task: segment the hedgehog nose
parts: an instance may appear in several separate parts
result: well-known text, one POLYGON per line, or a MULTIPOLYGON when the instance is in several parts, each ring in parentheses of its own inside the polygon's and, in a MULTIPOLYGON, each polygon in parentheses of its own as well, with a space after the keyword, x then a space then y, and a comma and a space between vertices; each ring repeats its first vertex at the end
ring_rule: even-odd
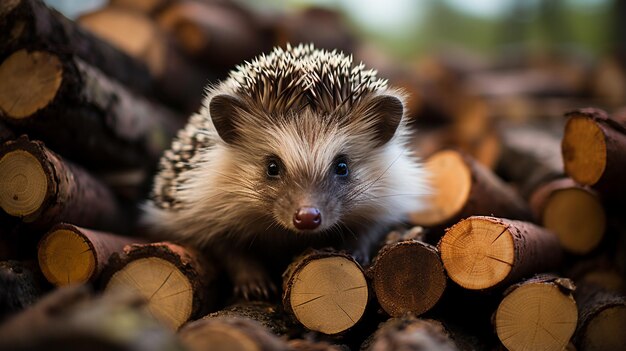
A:
POLYGON ((298 229, 303 229, 301 230, 310 229, 314 229, 318 227, 321 223, 321 213, 317 208, 313 207, 301 207, 295 212, 293 219, 294 226, 298 229))

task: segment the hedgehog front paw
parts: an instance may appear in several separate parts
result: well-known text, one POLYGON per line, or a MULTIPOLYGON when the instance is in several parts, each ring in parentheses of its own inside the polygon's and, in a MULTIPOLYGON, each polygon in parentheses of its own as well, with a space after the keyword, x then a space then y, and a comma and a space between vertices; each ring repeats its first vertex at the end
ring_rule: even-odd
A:
POLYGON ((265 271, 258 269, 249 269, 238 272, 233 278, 234 294, 238 297, 248 300, 269 300, 271 296, 275 295, 277 291, 276 287, 271 280, 265 271))

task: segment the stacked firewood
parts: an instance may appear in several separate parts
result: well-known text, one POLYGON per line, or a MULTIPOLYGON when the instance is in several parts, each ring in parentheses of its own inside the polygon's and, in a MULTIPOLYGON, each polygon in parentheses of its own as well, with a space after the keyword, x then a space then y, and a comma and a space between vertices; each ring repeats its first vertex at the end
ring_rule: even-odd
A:
POLYGON ((232 2, 220 0, 112 0, 104 7, 72 21, 37 0, 13 0, 0 3, 0 318, 0 350, 64 349, 165 350, 531 350, 615 350, 626 349, 626 220, 624 215, 626 188, 620 177, 626 176, 626 112, 617 108, 626 104, 626 91, 607 91, 607 78, 626 84, 626 68, 615 61, 595 67, 565 55, 491 63, 457 52, 423 57, 414 63, 400 63, 357 41, 336 12, 319 9, 276 15, 260 14, 232 2), (218 265, 193 248, 167 242, 152 242, 137 228, 137 207, 145 197, 159 157, 188 116, 201 102, 203 85, 224 77, 230 68, 275 46, 302 41, 350 52, 412 95, 407 108, 416 121, 415 153, 423 158, 433 190, 427 211, 411 214, 409 222, 394 228, 371 256, 371 265, 362 268, 349 254, 330 249, 305 251, 284 270, 280 297, 270 301, 235 301, 218 265), (590 103, 616 112, 610 115, 598 108, 580 108, 590 103))

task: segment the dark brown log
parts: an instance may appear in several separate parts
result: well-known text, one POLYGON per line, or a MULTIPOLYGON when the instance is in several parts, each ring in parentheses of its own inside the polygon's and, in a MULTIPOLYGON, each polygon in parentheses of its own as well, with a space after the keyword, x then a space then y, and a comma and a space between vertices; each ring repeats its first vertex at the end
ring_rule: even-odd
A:
POLYGON ((550 270, 558 267, 562 258, 562 252, 556 235, 531 223, 484 216, 473 216, 459 222, 447 230, 439 244, 439 248, 444 266, 449 277, 463 288, 479 290, 491 288, 513 282, 536 273, 550 270))
POLYGON ((275 305, 268 302, 258 301, 251 301, 249 302, 239 302, 220 310, 206 315, 203 319, 222 317, 247 318, 255 321, 259 323, 276 335, 284 335, 291 334, 293 327, 282 309, 275 305))
POLYGON ((619 266, 606 256, 599 256, 577 262, 566 270, 566 275, 575 281, 580 285, 593 285, 597 286, 601 289, 617 293, 626 294, 626 278, 621 271, 619 266))
POLYGON ((531 208, 540 224, 557 235, 564 250, 575 254, 587 254, 597 247, 603 239, 606 229, 606 215, 601 200, 594 190, 576 184, 571 178, 563 178, 546 183, 536 189, 530 199, 531 208))
POLYGON ((109 0, 109 4, 112 6, 118 7, 140 12, 151 15, 156 15, 174 1, 170 0, 109 0))
POLYGON ((499 178, 486 168, 468 156, 452 150, 445 150, 434 154, 426 160, 425 166, 431 175, 433 191, 434 195, 430 198, 431 204, 427 210, 410 214, 410 222, 415 225, 432 226, 450 225, 462 218, 474 215, 491 215, 499 217, 523 220, 532 220, 532 214, 524 200, 499 178))
POLYGON ((121 252, 126 245, 143 242, 143 239, 126 237, 79 227, 72 224, 62 223, 54 226, 40 241, 38 247, 38 260, 40 269, 48 281, 57 286, 82 283, 96 280, 104 268, 110 256, 114 253, 121 252))
POLYGON ((190 323, 186 325, 180 330, 179 335, 182 342, 190 351, 207 351, 220 350, 227 351, 231 350, 254 351, 287 351, 288 347, 284 340, 279 338, 259 323, 251 319, 235 317, 216 317, 212 318, 205 318, 190 323))
POLYGON ((158 15, 157 22, 164 31, 171 34, 176 40, 187 55, 195 58, 204 64, 225 72, 263 52, 268 52, 272 45, 269 33, 263 33, 254 16, 234 2, 203 2, 186 0, 175 3, 165 9, 158 15))
POLYGON ((92 297, 85 285, 61 288, 46 296, 33 306, 0 326, 0 349, 16 351, 57 350, 77 351, 81 350, 114 351, 181 351, 185 350, 173 333, 157 323, 144 308, 142 297, 135 294, 106 294, 101 297, 92 297))
POLYGON ((342 333, 356 324, 364 314, 369 297, 367 284, 363 270, 351 256, 346 254, 328 250, 309 250, 293 261, 283 275, 283 307, 308 329, 327 334, 335 334, 342 333))
POLYGON ((108 76, 120 82, 138 93, 150 96, 154 94, 154 80, 145 65, 107 43, 98 39, 56 11, 48 8, 42 0, 11 0, 0 3, 0 33, 8 33, 0 37, 0 60, 3 60, 13 52, 25 48, 31 51, 38 50, 44 50, 59 56, 63 59, 76 55, 89 64, 98 68, 108 76))
POLYGON ((205 86, 208 82, 214 78, 210 72, 188 60, 186 56, 182 55, 180 48, 174 43, 170 39, 147 14, 116 7, 110 6, 82 15, 76 20, 79 24, 118 49, 123 51, 138 60, 145 63, 158 83, 160 94, 167 97, 180 109, 189 113, 194 112, 200 107, 205 86))
POLYGON ((517 126, 510 126, 503 130, 501 153, 497 168, 499 174, 516 185, 525 199, 529 199, 535 189, 546 182, 563 177, 563 164, 560 146, 560 139, 554 135, 537 128, 524 128, 517 126))
POLYGON ((611 198, 618 197, 626 192, 626 185, 623 180, 626 176, 626 127, 609 117, 604 111, 594 108, 586 108, 567 113, 568 120, 565 127, 565 131, 562 143, 562 152, 566 173, 580 184, 592 186, 602 194, 611 198))
POLYGON ((114 196, 109 189, 80 167, 66 161, 37 141, 29 141, 27 137, 23 136, 14 141, 8 142, 0 147, 0 178, 10 180, 0 187, 0 207, 9 215, 17 217, 34 228, 41 228, 45 230, 55 223, 66 221, 93 228, 106 229, 124 229, 128 224, 128 218, 120 209, 114 196))
POLYGON ((440 299, 445 289, 447 277, 437 248, 418 240, 408 239, 386 244, 375 257, 372 265, 368 270, 368 275, 372 281, 372 286, 377 299, 381 306, 390 316, 398 317, 407 312, 411 312, 417 315, 423 314, 432 308, 440 299))
POLYGON ((439 321, 428 319, 419 319, 409 314, 399 318, 393 318, 381 324, 377 331, 360 346, 362 351, 410 350, 419 351, 450 351, 458 349, 445 328, 439 321))
POLYGON ((0 324, 9 317, 34 304, 43 293, 43 288, 39 278, 36 265, 28 262, 12 261, 0 261, 0 324))
POLYGON ((165 108, 150 102, 132 93, 77 57, 63 57, 47 51, 18 50, 12 54, 0 64, 0 116, 9 126, 46 142, 49 147, 91 169, 135 169, 155 165, 161 154, 183 122, 177 115, 165 108))
POLYGON ((103 282, 105 286, 105 292, 121 290, 134 290, 147 299, 147 307, 154 316, 164 324, 175 330, 190 319, 199 317, 208 310, 212 309, 215 298, 215 285, 216 271, 202 255, 194 250, 166 242, 148 244, 134 244, 125 247, 122 254, 116 253, 112 255, 106 268, 103 273, 103 282))
POLYGON ((626 346, 626 313, 626 295, 606 291, 594 285, 588 284, 581 284, 576 291, 575 297, 579 307, 579 323, 573 340, 578 350, 584 351, 607 350, 623 350, 626 346))
POLYGON ((333 344, 326 341, 315 341, 304 339, 292 339, 287 342, 289 351, 348 351, 350 350, 347 346, 343 345, 333 344))
POLYGON ((505 292, 493 319, 494 326, 498 336, 505 347, 510 351, 525 350, 552 350, 557 351, 565 349, 576 328, 578 317, 576 303, 572 294, 575 288, 572 280, 549 275, 540 275, 509 287, 505 292))
POLYGON ((339 12, 319 7, 314 8, 308 8, 288 16, 280 17, 274 22, 275 40, 274 45, 283 47, 288 43, 294 44, 301 43, 313 43, 317 48, 321 48, 329 50, 339 50, 345 53, 353 53, 356 40, 354 36, 341 17, 339 12))

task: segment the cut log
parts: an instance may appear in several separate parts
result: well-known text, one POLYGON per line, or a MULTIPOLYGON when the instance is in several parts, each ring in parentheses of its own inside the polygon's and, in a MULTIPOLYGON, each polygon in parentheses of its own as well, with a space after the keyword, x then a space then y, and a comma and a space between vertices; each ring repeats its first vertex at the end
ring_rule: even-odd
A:
POLYGON ((434 195, 430 199, 430 207, 425 211, 410 214, 410 222, 415 225, 432 226, 438 226, 454 223, 460 219, 473 215, 490 215, 512 219, 527 220, 532 219, 531 211, 521 197, 489 170, 469 157, 453 150, 445 150, 434 154, 426 160, 425 166, 429 173, 434 195))
POLYGON ((105 292, 121 290, 131 290, 135 291, 148 300, 147 307, 151 314, 164 324, 175 330, 190 319, 198 317, 211 308, 215 297, 215 288, 213 284, 216 276, 215 270, 198 252, 171 243, 163 242, 151 244, 134 244, 125 247, 122 254, 113 253, 103 274, 103 279, 105 286, 105 292))
POLYGON ((83 169, 64 160, 37 141, 30 141, 24 136, 14 141, 8 142, 0 147, 0 177, 3 181, 0 191, 0 207, 9 215, 20 218, 34 228, 48 228, 55 223, 66 221, 93 228, 106 229, 124 229, 128 224, 128 218, 121 211, 111 191, 83 169))
POLYGON ((50 52, 63 57, 75 55, 91 65, 97 67, 108 76, 120 82, 138 93, 149 96, 154 96, 154 80, 145 65, 107 43, 99 39, 56 11, 48 8, 42 0, 11 0, 0 3, 0 33, 8 33, 0 37, 0 60, 4 59, 12 53, 24 48, 31 50, 42 50, 50 52))
POLYGON ((499 305, 494 317, 494 324, 498 337, 507 349, 511 351, 524 350, 550 350, 559 351, 565 349, 576 328, 578 317, 576 303, 572 294, 575 288, 572 280, 544 275, 535 277, 514 285, 507 289, 505 296, 499 305))
POLYGON ((259 323, 276 335, 284 335, 291 334, 292 326, 283 310, 278 308, 277 306, 268 302, 258 301, 251 301, 249 302, 239 302, 218 311, 209 314, 202 319, 206 319, 222 317, 247 318, 255 321, 259 323))
POLYGON ((99 276, 111 255, 116 252, 121 252, 126 245, 143 242, 143 239, 119 236, 105 232, 96 231, 83 228, 71 224, 61 223, 53 227, 40 241, 38 247, 38 258, 39 266, 46 279, 51 283, 57 286, 73 284, 79 284, 90 281, 95 281, 99 276))
POLYGON ((393 318, 381 324, 377 331, 361 345, 361 351, 368 351, 407 350, 433 351, 446 351, 459 350, 444 327, 439 321, 427 319, 419 319, 409 314, 399 318, 393 318))
POLYGON ((559 266, 562 258, 562 252, 556 235, 531 223, 483 216, 473 216, 459 222, 447 230, 439 244, 439 248, 444 266, 449 277, 463 288, 476 290, 486 289, 510 283, 539 272, 548 271, 559 266))
POLYGON ((92 297, 85 285, 60 288, 42 299, 30 308, 0 326, 0 349, 16 351, 57 350, 75 351, 86 350, 130 351, 181 351, 185 350, 172 332, 161 326, 146 312, 141 309, 144 302, 141 296, 129 294, 107 294, 101 297, 92 297))
POLYGON ((109 5, 120 8, 125 8, 131 10, 140 12, 151 15, 155 15, 168 6, 173 0, 109 0, 109 5))
POLYGON ((0 64, 0 117, 17 131, 26 132, 32 137, 43 140, 49 147, 91 169, 131 169, 156 165, 158 159, 183 122, 177 115, 165 108, 149 102, 129 91, 80 59, 63 57, 46 51, 36 51, 18 50, 0 64))
POLYGON ((233 2, 201 2, 188 0, 174 3, 162 11, 157 18, 157 22, 164 31, 171 34, 177 41, 186 54, 199 60, 204 64, 226 72, 241 63, 271 49, 271 39, 269 33, 263 33, 252 15, 233 2))
POLYGON ((145 63, 153 76, 157 79, 162 94, 171 98, 171 102, 177 102, 176 106, 187 112, 194 112, 199 108, 203 96, 204 88, 208 81, 213 78, 208 72, 193 63, 180 53, 180 49, 174 44, 146 14, 116 7, 110 6, 82 15, 76 20, 80 25, 120 50, 145 63))
POLYGON ((547 183, 538 188, 531 197, 530 203, 537 219, 544 227, 555 233, 558 237, 562 247, 567 251, 576 254, 587 254, 597 247, 604 236, 606 229, 606 216, 600 199, 594 191, 586 187, 578 185, 570 178, 564 178, 547 183))
POLYGON ((432 308, 440 299, 445 289, 447 279, 439 253, 436 247, 417 240, 403 240, 398 242, 385 245, 374 258, 373 265, 367 272, 372 281, 372 286, 377 299, 383 309, 392 317, 398 317, 407 312, 411 312, 417 315, 423 314, 432 308))
POLYGON ((497 169, 499 174, 516 185, 523 197, 528 199, 536 188, 545 183, 563 177, 563 164, 559 138, 541 129, 535 128, 522 128, 518 126, 510 126, 503 130, 502 145, 502 152, 498 161, 497 169))
POLYGON ((314 341, 306 339, 292 339, 287 342, 290 351, 351 351, 346 345, 337 344, 333 344, 326 341, 314 341))
POLYGON ((283 305, 286 311, 294 315, 296 319, 308 329, 326 334, 337 334, 345 331, 355 325, 363 316, 368 300, 368 286, 362 269, 351 256, 333 251, 309 250, 291 264, 283 275, 283 305))
POLYGON ((19 312, 35 303, 43 293, 43 289, 38 277, 36 265, 29 262, 23 262, 11 260, 9 261, 0 261, 0 324, 9 317, 19 312))
POLYGON ((626 186, 623 180, 626 176, 626 127, 608 117, 604 111, 593 108, 587 108, 574 111, 566 114, 568 118, 562 143, 562 154, 566 173, 577 182, 584 185, 590 185, 607 197, 616 197, 626 192, 626 186))
POLYGON ((579 285, 574 296, 579 306, 579 321, 574 338, 574 342, 578 350, 584 351, 617 350, 623 350, 626 346, 626 313, 626 296, 622 294, 612 293, 590 284, 579 285))
POLYGON ((261 324, 247 318, 229 317, 217 317, 198 320, 188 324, 180 330, 179 335, 182 342, 190 351, 228 351, 232 350, 253 351, 287 351, 288 347, 285 341, 273 334, 261 324))

